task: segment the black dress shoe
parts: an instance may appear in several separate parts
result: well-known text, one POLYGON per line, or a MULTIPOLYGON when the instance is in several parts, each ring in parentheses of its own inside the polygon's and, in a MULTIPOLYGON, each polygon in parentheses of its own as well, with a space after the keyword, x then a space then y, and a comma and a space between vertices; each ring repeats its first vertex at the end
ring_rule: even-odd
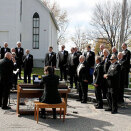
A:
POLYGON ((53 116, 53 119, 57 119, 57 117, 55 116, 53 116))
POLYGON ((77 99, 76 101, 83 101, 81 99, 77 99))
POLYGON ((103 109, 103 106, 97 106, 94 108, 99 109, 103 109))
POLYGON ((87 103, 87 101, 81 101, 81 103, 87 103))
POLYGON ((2 109, 7 110, 11 109, 11 107, 7 106, 6 107, 2 107, 2 109))
POLYGON ((110 110, 112 109, 109 108, 105 109, 105 111, 112 111, 110 110))
POLYGON ((45 119, 46 119, 46 116, 44 115, 40 115, 40 118, 45 119))
POLYGON ((111 114, 115 114, 119 112, 116 111, 111 111, 111 114))

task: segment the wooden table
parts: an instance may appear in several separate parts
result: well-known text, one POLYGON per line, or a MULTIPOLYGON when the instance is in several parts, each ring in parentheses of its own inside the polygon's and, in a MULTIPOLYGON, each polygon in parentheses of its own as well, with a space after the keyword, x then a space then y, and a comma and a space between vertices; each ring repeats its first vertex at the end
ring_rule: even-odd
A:
MULTIPOLYGON (((21 110, 19 109, 20 103, 20 98, 40 98, 42 96, 44 88, 43 90, 42 88, 41 90, 40 85, 26 84, 21 84, 17 85, 17 108, 16 112, 18 116, 22 114, 31 114, 35 113, 33 111, 25 110, 21 110)), ((60 93, 61 97, 63 97, 66 103, 67 106, 67 98, 68 94, 70 91, 70 89, 66 87, 64 88, 66 89, 58 89, 59 93, 60 93)), ((59 86, 60 88, 62 87, 60 86, 59 86)))

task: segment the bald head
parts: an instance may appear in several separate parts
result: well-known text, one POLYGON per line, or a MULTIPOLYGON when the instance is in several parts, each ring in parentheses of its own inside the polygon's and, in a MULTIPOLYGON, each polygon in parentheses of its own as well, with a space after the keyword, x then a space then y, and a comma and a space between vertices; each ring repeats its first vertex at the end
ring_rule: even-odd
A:
POLYGON ((12 54, 8 52, 5 54, 5 58, 9 59, 10 61, 12 58, 12 54))

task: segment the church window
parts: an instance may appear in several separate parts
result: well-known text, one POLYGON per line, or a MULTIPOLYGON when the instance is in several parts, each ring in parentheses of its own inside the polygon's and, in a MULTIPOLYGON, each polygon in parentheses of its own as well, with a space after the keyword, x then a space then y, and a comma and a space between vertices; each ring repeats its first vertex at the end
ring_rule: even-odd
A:
POLYGON ((36 12, 33 16, 33 49, 39 49, 39 29, 40 21, 39 14, 36 12))

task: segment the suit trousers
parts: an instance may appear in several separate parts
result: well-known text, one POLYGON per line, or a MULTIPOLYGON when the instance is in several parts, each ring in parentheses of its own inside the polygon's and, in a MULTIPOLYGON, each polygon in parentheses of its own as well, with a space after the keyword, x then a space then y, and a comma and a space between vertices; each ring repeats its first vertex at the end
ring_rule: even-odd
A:
MULTIPOLYGON (((53 112, 53 118, 56 118, 56 108, 52 108, 53 112)), ((45 109, 44 107, 42 110, 41 108, 41 115, 42 115, 46 116, 45 109)))
MULTIPOLYGON (((117 91, 113 91, 112 93, 112 91, 108 91, 107 95, 107 99, 109 108, 113 111, 117 111, 118 107, 117 106, 117 100, 118 96, 117 98, 118 94, 117 96, 117 91)), ((110 90, 109 88, 108 90, 110 90)))
POLYGON ((85 101, 87 101, 87 97, 88 89, 88 83, 86 82, 80 82, 79 85, 79 99, 85 101))
POLYGON ((77 87, 76 72, 76 70, 75 66, 70 66, 69 69, 70 81, 70 86, 73 87, 73 82, 75 82, 75 87, 77 87))
POLYGON ((118 101, 119 103, 124 102, 124 83, 121 83, 120 86, 118 93, 119 93, 118 97, 118 101))
POLYGON ((63 79, 63 75, 64 75, 64 79, 67 80, 67 75, 66 66, 61 66, 60 69, 60 76, 61 74, 60 79, 62 80, 63 79))
POLYGON ((108 80, 104 79, 102 85, 102 92, 103 96, 102 94, 103 99, 106 99, 107 97, 107 90, 108 86, 107 81, 108 80))
POLYGON ((24 70, 24 83, 27 83, 27 76, 28 78, 28 83, 31 83, 31 72, 28 72, 28 70, 24 70))
MULTIPOLYGON (((3 108, 7 107, 9 94, 10 94, 10 86, 9 86, 6 85, 2 86, 0 94, 0 106, 4 107, 3 108)), ((1 83, 1 85, 2 85, 2 84, 1 83)))
POLYGON ((17 68, 19 69, 19 73, 18 74, 19 78, 21 78, 21 67, 22 69, 21 65, 17 68))
POLYGON ((125 79, 124 84, 124 88, 128 88, 129 82, 129 71, 127 69, 125 72, 125 79))
POLYGON ((101 86, 97 86, 99 87, 95 87, 95 92, 96 98, 98 105, 98 106, 102 106, 103 107, 102 92, 102 90, 101 86))

